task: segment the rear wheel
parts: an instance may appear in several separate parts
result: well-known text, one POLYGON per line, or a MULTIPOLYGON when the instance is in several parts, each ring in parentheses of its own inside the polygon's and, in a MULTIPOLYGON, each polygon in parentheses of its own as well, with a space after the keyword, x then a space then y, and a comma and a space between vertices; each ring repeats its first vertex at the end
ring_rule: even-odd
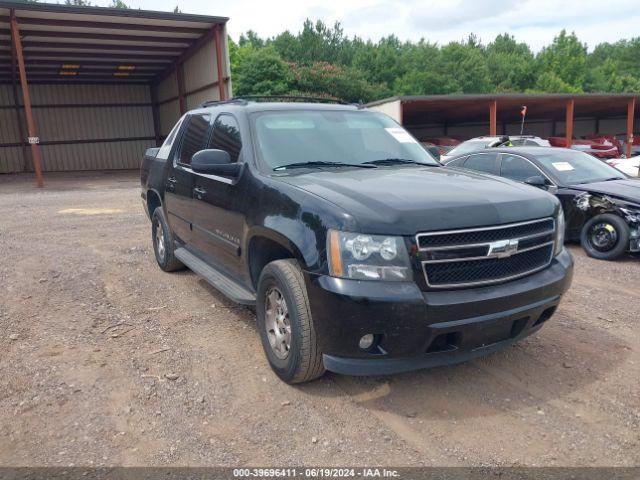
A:
POLYGON ((612 214, 602 214, 594 217, 587 222, 582 229, 581 238, 581 243, 587 254, 594 258, 605 260, 612 260, 617 258, 626 252, 629 246, 630 230, 628 224, 619 216, 612 214))
POLYGON ((152 238, 155 256, 158 264, 162 270, 169 272, 184 269, 184 265, 174 257, 174 242, 164 215, 164 213, 161 207, 157 207, 154 211, 152 217, 152 238))
POLYGON ((293 384, 309 381, 319 377, 324 373, 321 353, 318 348, 305 285, 301 270, 294 259, 272 261, 262 271, 258 284, 256 313, 258 326, 264 350, 271 367, 278 376, 287 383, 293 384))

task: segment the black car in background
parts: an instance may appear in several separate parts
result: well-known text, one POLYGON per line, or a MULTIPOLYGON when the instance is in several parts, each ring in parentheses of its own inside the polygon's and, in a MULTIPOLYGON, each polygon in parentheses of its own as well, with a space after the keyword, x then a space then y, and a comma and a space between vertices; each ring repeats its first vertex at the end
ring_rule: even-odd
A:
POLYGON ((566 220, 566 240, 579 240, 589 256, 606 260, 612 260, 629 251, 640 252, 640 180, 634 179, 590 155, 580 152, 562 148, 510 147, 482 151, 456 157, 445 164, 450 167, 460 167, 503 177, 535 186, 554 194, 561 200, 566 220))

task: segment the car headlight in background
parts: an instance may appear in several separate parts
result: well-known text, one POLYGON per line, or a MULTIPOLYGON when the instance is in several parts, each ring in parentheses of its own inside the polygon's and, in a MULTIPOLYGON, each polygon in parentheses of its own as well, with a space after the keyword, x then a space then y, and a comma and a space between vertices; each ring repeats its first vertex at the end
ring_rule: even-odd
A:
POLYGON ((412 280, 409 258, 404 240, 400 237, 363 234, 330 230, 327 239, 327 247, 330 275, 336 277, 363 280, 408 281, 412 280))
POLYGON ((562 251, 564 243, 565 237, 565 220, 563 210, 560 206, 556 220, 556 236, 554 250, 554 256, 559 255, 562 251))

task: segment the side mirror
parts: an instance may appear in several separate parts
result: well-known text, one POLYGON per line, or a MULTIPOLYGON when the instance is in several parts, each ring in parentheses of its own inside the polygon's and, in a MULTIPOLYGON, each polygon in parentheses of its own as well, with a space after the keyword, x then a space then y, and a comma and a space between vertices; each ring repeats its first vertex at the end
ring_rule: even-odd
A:
POLYGON ((539 175, 535 175, 528 178, 523 182, 525 183, 532 186, 540 188, 547 188, 547 184, 546 179, 539 175))
POLYGON ((240 170, 241 165, 237 163, 231 163, 231 159, 229 153, 223 150, 213 149, 208 149, 199 151, 193 155, 191 162, 191 169, 195 172, 205 174, 225 176, 237 176, 240 170))

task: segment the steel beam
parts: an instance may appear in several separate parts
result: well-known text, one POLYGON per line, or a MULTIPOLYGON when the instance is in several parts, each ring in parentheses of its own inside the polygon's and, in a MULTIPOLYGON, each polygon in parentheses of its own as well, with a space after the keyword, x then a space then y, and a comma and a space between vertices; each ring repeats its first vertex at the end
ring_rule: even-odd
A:
POLYGON ((570 148, 572 144, 573 137, 574 123, 574 109, 575 103, 574 99, 567 100, 566 109, 566 124, 565 128, 566 138, 566 148, 570 148))
POLYGON ((492 100, 489 104, 489 136, 497 136, 497 100, 492 100))
POLYGON ((635 112, 636 98, 634 97, 629 99, 627 107, 627 129, 626 156, 627 158, 631 157, 632 146, 633 140, 634 118, 635 112))
POLYGON ((28 172, 28 158, 25 140, 24 130, 20 110, 21 108, 19 103, 17 87, 17 59, 16 50, 12 44, 11 53, 12 60, 11 58, 12 91, 14 99, 16 122, 20 139, 21 149, 23 161, 23 170, 28 172))
POLYGON ((221 40, 221 25, 217 24, 214 26, 215 48, 216 57, 217 73, 217 78, 219 93, 219 100, 226 100, 226 87, 224 79, 223 70, 223 60, 221 40))
POLYGON ((13 44, 16 52, 17 61, 23 98, 23 103, 27 122, 27 126, 32 155, 34 170, 36 175, 37 187, 43 187, 44 183, 41 164, 42 162, 38 136, 31 106, 31 102, 25 67, 20 35, 19 26, 15 14, 15 9, 10 9, 10 21, 13 44))

